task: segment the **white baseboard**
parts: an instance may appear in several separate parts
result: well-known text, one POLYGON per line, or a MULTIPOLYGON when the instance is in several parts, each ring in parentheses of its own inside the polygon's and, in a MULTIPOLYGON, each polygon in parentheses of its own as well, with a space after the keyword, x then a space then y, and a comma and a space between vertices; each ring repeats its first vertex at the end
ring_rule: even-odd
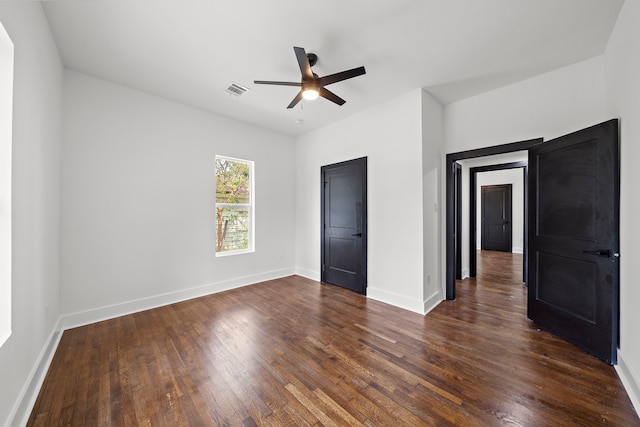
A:
POLYGON ((29 418, 34 405, 62 335, 60 327, 60 320, 57 321, 45 345, 41 351, 24 385, 8 418, 7 427, 12 427, 25 426, 29 418))
POLYGON ((439 291, 434 293, 431 297, 425 300, 423 306, 423 313, 426 315, 444 300, 443 295, 439 291))
POLYGON ((248 276, 241 277, 187 289, 107 306, 101 307, 80 312, 63 315, 61 321, 61 326, 63 330, 85 325, 126 315, 183 301, 244 286, 288 276, 295 274, 294 269, 290 268, 248 276))
MULTIPOLYGON (((386 303, 421 314, 426 314, 438 305, 443 299, 439 291, 435 293, 421 304, 418 300, 414 300, 401 295, 378 289, 374 287, 368 286, 366 291, 367 297, 376 300, 386 303)), ((320 281, 321 276, 319 272, 296 267, 295 274, 299 275, 314 281, 320 281)))
POLYGON ((321 280, 321 276, 320 272, 315 271, 302 268, 296 266, 295 270, 295 274, 315 281, 319 281, 321 280))
POLYGON ((636 372, 631 369, 630 365, 626 363, 623 352, 618 349, 618 363, 615 367, 617 373, 638 415, 640 416, 640 377, 638 377, 636 372))
POLYGON ((424 314, 425 303, 422 301, 410 298, 394 293, 368 286, 367 289, 367 297, 376 300, 402 308, 411 311, 421 314, 424 314))

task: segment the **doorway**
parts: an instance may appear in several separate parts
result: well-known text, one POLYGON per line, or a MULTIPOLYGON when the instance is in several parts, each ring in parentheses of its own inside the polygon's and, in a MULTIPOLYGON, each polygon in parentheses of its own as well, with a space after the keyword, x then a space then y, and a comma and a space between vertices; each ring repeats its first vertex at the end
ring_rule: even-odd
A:
MULTIPOLYGON (((455 300, 456 252, 456 236, 455 232, 456 226, 455 208, 456 204, 457 169, 456 162, 463 160, 510 153, 527 150, 532 147, 543 142, 543 138, 538 138, 502 145, 477 149, 462 152, 447 154, 446 159, 447 170, 446 181, 446 236, 445 243, 446 247, 445 251, 446 263, 446 300, 455 300)), ((528 254, 525 251, 525 258, 524 262, 526 266, 528 254)), ((475 252, 475 242, 472 247, 475 252)), ((470 259, 475 260, 475 255, 470 259)))
POLYGON ((324 166, 321 171, 321 282, 337 285, 357 292, 366 295, 367 279, 367 157, 324 166))
POLYGON ((619 151, 618 120, 614 119, 551 140, 543 144, 534 140, 466 152, 447 155, 447 164, 452 167, 447 175, 446 251, 447 299, 455 299, 455 268, 454 219, 455 161, 464 158, 479 157, 482 153, 511 152, 510 148, 516 146, 529 152, 528 201, 528 253, 523 262, 527 265, 528 301, 527 317, 537 324, 610 364, 616 364, 618 344, 619 286, 619 151))
MULTIPOLYGON (((477 203, 478 183, 486 183, 486 180, 479 179, 479 174, 486 175, 485 173, 503 173, 510 170, 521 169, 522 174, 519 180, 512 173, 507 180, 498 180, 502 182, 514 182, 513 195, 519 195, 512 199, 514 211, 512 218, 512 226, 516 228, 512 250, 523 253, 523 258, 527 260, 527 245, 528 237, 526 232, 528 221, 527 198, 527 180, 528 174, 527 159, 527 151, 522 151, 523 160, 501 163, 505 156, 490 156, 491 160, 488 165, 469 167, 469 205, 470 209, 469 230, 469 277, 476 277, 477 263, 477 254, 476 250, 479 246, 478 230, 482 227, 477 221, 478 215, 477 203), (521 205, 516 201, 522 199, 521 205), (521 180, 521 186, 516 185, 521 180)), ((527 263, 523 262, 522 282, 527 282, 527 263)), ((490 159, 486 156, 481 159, 490 159)))

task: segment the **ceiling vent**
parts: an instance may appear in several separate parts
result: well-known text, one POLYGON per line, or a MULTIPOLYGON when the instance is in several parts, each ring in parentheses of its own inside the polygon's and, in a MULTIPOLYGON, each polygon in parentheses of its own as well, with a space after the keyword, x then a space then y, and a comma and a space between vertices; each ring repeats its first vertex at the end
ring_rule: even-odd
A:
POLYGON ((249 91, 249 89, 238 84, 233 82, 229 84, 230 85, 226 88, 226 92, 237 97, 239 97, 249 91))

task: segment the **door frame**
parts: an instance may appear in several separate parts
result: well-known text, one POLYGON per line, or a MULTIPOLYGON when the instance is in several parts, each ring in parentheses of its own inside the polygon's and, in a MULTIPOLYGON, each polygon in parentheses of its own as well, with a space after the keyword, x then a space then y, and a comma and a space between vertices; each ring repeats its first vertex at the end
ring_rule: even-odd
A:
POLYGON ((368 284, 368 192, 367 188, 368 174, 368 160, 367 156, 321 166, 320 183, 320 240, 321 244, 320 275, 320 281, 325 283, 325 191, 325 170, 351 164, 359 164, 362 168, 362 210, 361 214, 362 218, 361 230, 362 234, 361 238, 362 246, 362 252, 358 255, 362 256, 361 275, 363 282, 363 286, 362 295, 366 296, 368 284))
POLYGON ((543 138, 536 138, 512 143, 447 154, 445 162, 446 182, 445 219, 446 224, 445 239, 445 256, 446 280, 445 287, 447 300, 455 300, 456 243, 455 242, 455 223, 456 219, 455 210, 455 193, 456 177, 455 162, 461 160, 499 154, 503 154, 527 150, 531 147, 543 142, 543 138))
POLYGON ((523 281, 526 285, 527 277, 528 265, 527 261, 528 257, 527 247, 528 237, 527 229, 528 225, 528 212, 527 208, 528 204, 527 198, 528 194, 528 186, 527 184, 528 170, 527 162, 522 161, 484 166, 470 168, 469 189, 470 216, 469 255, 469 277, 476 277, 477 273, 477 196, 476 192, 477 182, 477 173, 518 168, 523 168, 523 194, 524 198, 523 225, 523 281))
POLYGON ((455 190, 456 192, 455 203, 455 211, 456 221, 455 227, 456 240, 455 238, 456 246, 456 271, 455 276, 457 280, 462 280, 462 165, 457 162, 454 163, 456 178, 455 190))

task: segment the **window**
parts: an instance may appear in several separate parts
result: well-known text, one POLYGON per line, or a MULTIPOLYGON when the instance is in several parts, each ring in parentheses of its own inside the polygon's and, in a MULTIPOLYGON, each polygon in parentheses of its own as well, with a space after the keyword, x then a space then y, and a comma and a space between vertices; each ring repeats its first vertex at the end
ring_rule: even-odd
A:
POLYGON ((254 225, 253 221, 254 215, 254 184, 253 175, 254 163, 250 161, 216 156, 215 182, 216 194, 216 256, 244 253, 254 251, 254 225))
POLYGON ((14 50, 12 42, 1 23, 0 24, 0 123, 3 123, 0 127, 0 345, 1 347, 11 334, 11 297, 12 275, 11 269, 12 257, 11 213, 12 139, 13 72, 14 50))

